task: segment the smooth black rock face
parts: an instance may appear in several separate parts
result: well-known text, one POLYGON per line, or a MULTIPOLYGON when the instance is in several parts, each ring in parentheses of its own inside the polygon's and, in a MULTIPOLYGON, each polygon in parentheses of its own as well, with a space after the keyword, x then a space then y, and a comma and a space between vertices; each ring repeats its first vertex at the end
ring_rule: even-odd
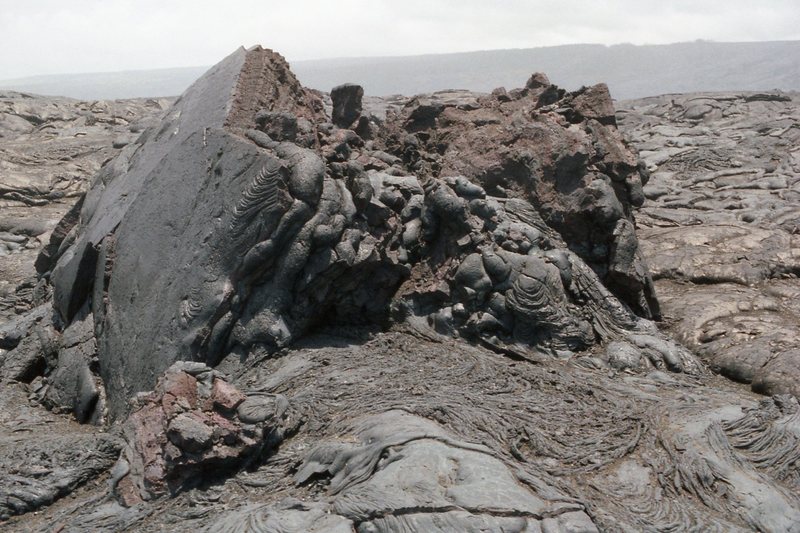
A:
MULTIPOLYGON (((363 97, 359 86, 337 87, 330 96, 303 89, 279 54, 258 48, 237 51, 212 69, 96 176, 81 205, 63 218, 38 264, 43 305, 0 327, 0 380, 16 380, 0 398, 0 514, 0 520, 41 507, 108 472, 109 485, 86 486, 76 499, 9 521, 11 529, 231 531, 466 531, 730 530, 797 531, 800 515, 797 466, 798 403, 791 395, 763 399, 719 378, 649 321, 661 313, 633 215, 651 191, 647 170, 621 136, 608 91, 603 84, 568 93, 535 74, 524 89, 478 94, 461 91, 381 99, 363 97), (100 427, 72 424, 34 405, 39 403, 100 427), (51 422, 57 436, 37 439, 27 434, 51 422)), ((759 96, 749 104, 779 104, 759 96)))

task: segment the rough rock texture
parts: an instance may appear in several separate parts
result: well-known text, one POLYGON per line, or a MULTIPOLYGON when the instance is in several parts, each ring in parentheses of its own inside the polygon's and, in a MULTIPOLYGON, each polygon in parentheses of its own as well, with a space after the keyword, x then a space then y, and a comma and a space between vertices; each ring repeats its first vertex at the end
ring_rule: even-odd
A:
MULTIPOLYGON (((208 473, 218 484, 126 508, 100 500, 108 491, 102 487, 52 508, 39 518, 28 518, 31 529, 45 531, 60 523, 67 531, 98 530, 314 531, 399 531, 554 531, 797 531, 800 506, 796 460, 798 409, 794 397, 760 399, 720 377, 693 378, 655 371, 645 375, 611 372, 553 360, 537 364, 515 361, 484 348, 440 337, 433 341, 402 331, 377 334, 365 341, 359 338, 311 337, 300 341, 292 351, 276 359, 259 350, 243 363, 233 356, 217 368, 237 378, 232 384, 245 393, 284 394, 303 426, 263 462, 222 480, 208 473)), ((10 525, 24 530, 22 516, 10 525)))
POLYGON ((98 480, 114 463, 119 454, 121 440, 117 437, 54 414, 35 406, 29 405, 28 394, 23 385, 16 383, 3 383, 0 398, 0 521, 7 520, 11 516, 35 511, 72 492, 87 483, 103 488, 98 480))
POLYGON ((799 394, 800 342, 800 142, 800 101, 796 94, 771 93, 671 95, 623 103, 621 126, 631 137, 653 177, 643 191, 649 200, 637 216, 642 248, 657 284, 660 299, 674 335, 716 370, 729 378, 751 384, 754 390, 767 394, 799 394))
POLYGON ((126 442, 114 472, 114 488, 122 503, 129 506, 167 494, 173 494, 196 485, 213 481, 208 473, 213 472, 219 476, 248 462, 258 460, 260 455, 281 442, 291 425, 288 402, 284 396, 266 395, 247 397, 225 380, 223 376, 201 363, 178 362, 168 368, 152 393, 138 395, 134 401, 134 409, 121 428, 126 442))
MULTIPOLYGON (((52 301, 2 326, 2 380, 30 381, 31 400, 119 432, 122 455, 101 486, 88 484, 39 513, 13 517, 6 522, 11 530, 384 532, 395 531, 800 531, 797 399, 789 394, 765 398, 706 370, 706 366, 655 327, 660 305, 635 230, 634 210, 644 202, 648 172, 617 130, 612 102, 603 84, 567 94, 536 73, 523 88, 480 95, 457 90, 413 97, 367 98, 351 85, 326 96, 300 87, 280 55, 258 48, 237 51, 208 72, 169 109, 163 120, 105 165, 68 219, 74 237, 41 264, 54 294, 52 301)), ((5 514, 38 508, 68 491, 52 491, 53 496, 5 514)), ((32 462, 23 446, 16 463, 32 462)))
POLYGON ((332 109, 331 119, 334 125, 343 128, 348 128, 361 116, 362 108, 362 101, 364 93, 362 86, 354 84, 345 84, 336 87, 331 90, 332 109))
MULTIPOLYGON (((323 100, 299 85, 280 56, 259 50, 240 50, 215 67, 180 98, 158 126, 148 130, 97 175, 81 207, 73 244, 63 248, 50 275, 58 321, 69 325, 88 304, 94 319, 99 370, 113 417, 124 414, 127 397, 153 386, 154 378, 176 360, 201 360, 213 365, 230 352, 245 353, 257 345, 282 349, 318 325, 384 325, 390 321, 418 320, 443 333, 465 337, 524 358, 548 351, 566 355, 629 332, 658 336, 653 324, 640 318, 658 315, 657 303, 633 233, 631 209, 642 201, 641 174, 636 159, 613 126, 613 108, 604 85, 569 94, 551 85, 522 89, 504 98, 450 92, 396 101, 384 116, 369 113, 352 122, 360 133, 328 123, 323 100)), ((357 112, 360 93, 345 86, 334 92, 333 111, 357 112)), ((697 370, 686 352, 666 362, 674 370, 697 370)))
POLYGON ((0 90, 0 320, 6 320, 15 314, 28 310, 34 300, 44 301, 44 297, 35 286, 37 271, 44 272, 50 269, 47 259, 55 254, 63 241, 75 236, 68 233, 75 222, 70 217, 62 218, 86 190, 89 179, 124 146, 136 139, 141 131, 154 122, 170 101, 165 99, 86 102, 64 98, 44 97, 0 90), (44 252, 34 268, 34 261, 44 246, 44 252))

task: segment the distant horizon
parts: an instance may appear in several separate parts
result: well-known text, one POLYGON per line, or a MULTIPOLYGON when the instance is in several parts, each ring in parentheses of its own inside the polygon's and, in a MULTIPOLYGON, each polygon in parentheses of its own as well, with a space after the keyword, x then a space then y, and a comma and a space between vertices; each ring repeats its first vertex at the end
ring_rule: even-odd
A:
POLYGON ((402 4, 389 0, 302 0, 294 3, 275 0, 228 0, 224 5, 210 0, 72 0, 37 0, 33 2, 2 2, 0 25, 0 79, 17 79, 42 75, 124 72, 214 64, 241 45, 261 44, 279 52, 293 63, 341 58, 426 56, 480 51, 523 50, 595 42, 602 47, 628 43, 643 47, 702 40, 720 43, 800 40, 800 4, 795 0, 772 0, 755 4, 750 0, 611 0, 599 3, 588 0, 499 0, 490 3, 483 0, 405 0, 402 4))
MULTIPOLYGON (((698 38, 698 39, 665 43, 644 43, 640 44, 627 42, 608 44, 603 43, 583 42, 539 46, 480 49, 451 52, 438 52, 410 54, 324 57, 294 60, 286 58, 290 65, 302 63, 394 59, 440 56, 451 56, 489 52, 518 51, 592 46, 608 48, 621 47, 664 47, 688 44, 759 44, 800 42, 800 39, 787 39, 738 41, 724 41, 698 38)), ((138 68, 114 70, 106 70, 63 72, 48 74, 35 74, 11 78, 0 79, 0 89, 2 84, 65 76, 97 75, 110 74, 129 74, 133 73, 184 70, 209 69, 214 63, 203 65, 183 65, 147 68, 138 68)), ((259 45, 283 55, 280 50, 261 43, 257 43, 248 46, 240 45, 245 48, 259 45)), ((225 56, 217 58, 221 60, 239 47, 230 50, 225 56)))
MULTIPOLYGON (((305 87, 326 92, 343 83, 356 83, 362 86, 367 96, 410 95, 453 89, 488 92, 498 87, 522 87, 533 72, 544 72, 554 84, 569 91, 603 82, 607 84, 613 99, 622 100, 664 94, 706 92, 800 90, 800 40, 748 41, 722 41, 696 40, 659 45, 607 44, 578 43, 562 45, 414 55, 345 57, 328 59, 289 61, 293 72, 305 87)), ((47 74, 12 80, 0 80, 0 89, 40 95, 60 96, 85 100, 103 100, 170 97, 180 95, 209 69, 212 65, 88 73, 47 74)))

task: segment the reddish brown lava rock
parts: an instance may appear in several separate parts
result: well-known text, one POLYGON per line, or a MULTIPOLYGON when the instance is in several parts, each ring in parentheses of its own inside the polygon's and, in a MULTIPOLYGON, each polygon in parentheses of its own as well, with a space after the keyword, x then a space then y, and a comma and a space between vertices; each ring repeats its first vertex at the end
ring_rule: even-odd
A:
POLYGON ((575 111, 582 117, 589 120, 593 119, 605 125, 612 125, 616 126, 615 109, 609 91, 608 87, 604 82, 596 85, 579 90, 573 100, 572 104, 575 111))
POLYGON ((215 379, 213 383, 212 393, 210 399, 213 403, 213 407, 226 411, 232 411, 247 398, 237 389, 222 379, 215 379))
POLYGON ((284 409, 255 423, 243 421, 237 414, 237 407, 247 400, 247 396, 226 381, 222 375, 201 363, 180 362, 170 367, 158 382, 153 392, 139 394, 133 401, 133 410, 123 426, 126 445, 111 477, 116 494, 123 504, 131 505, 160 496, 175 493, 188 486, 198 471, 212 469, 225 470, 241 466, 243 462, 257 458, 267 447, 282 440, 286 428, 282 424, 290 419, 289 411, 284 409))

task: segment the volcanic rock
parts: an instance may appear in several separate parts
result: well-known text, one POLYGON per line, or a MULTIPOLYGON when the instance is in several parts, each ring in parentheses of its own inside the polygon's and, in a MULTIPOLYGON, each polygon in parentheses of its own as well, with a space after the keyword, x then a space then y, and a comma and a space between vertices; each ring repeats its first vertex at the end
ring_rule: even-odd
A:
POLYGON ((360 117, 362 110, 363 87, 355 84, 345 84, 336 87, 331 90, 331 98, 333 107, 332 112, 332 122, 337 126, 341 128, 348 128, 360 117))
POLYGON ((89 178, 118 153, 118 147, 134 140, 143 129, 157 121, 157 117, 170 102, 166 99, 150 99, 84 102, 65 98, 36 96, 0 90, 0 320, 4 321, 45 301, 47 297, 36 284, 36 275, 50 270, 49 258, 55 254, 75 223, 81 206, 74 208, 76 198, 80 198, 86 190, 89 178), (75 216, 64 217, 71 207, 75 216), (40 255, 42 245, 48 246, 40 255))
POLYGON ((620 114, 620 124, 639 148, 652 178, 644 190, 650 200, 637 216, 642 249, 655 279, 660 299, 676 337, 706 361, 711 368, 732 379, 751 384, 755 390, 767 394, 800 394, 796 372, 786 370, 800 365, 800 281, 800 160, 796 154, 800 137, 800 114, 797 96, 783 93, 673 95, 626 102, 620 114))
MULTIPOLYGON (((119 455, 122 443, 116 435, 96 431, 92 426, 83 425, 30 404, 28 400, 29 395, 22 384, 4 382, 0 399, 0 521, 4 521, 15 515, 23 515, 49 505, 103 475, 107 472, 119 455)), ((22 525, 21 530, 30 528, 22 525)))
MULTIPOLYGON (((602 84, 568 94, 539 76, 526 88, 480 95, 456 90, 412 97, 370 98, 351 87, 344 92, 362 99, 357 121, 333 121, 333 110, 359 107, 301 87, 280 55, 258 48, 237 50, 195 83, 164 116, 102 169, 40 264, 43 293, 53 290, 52 304, 36 308, 1 329, 3 381, 6 368, 25 368, 31 400, 103 425, 74 427, 89 434, 122 433, 111 453, 123 448, 107 484, 88 485, 39 514, 8 519, 11 529, 113 530, 456 531, 566 531, 711 530, 797 531, 800 515, 797 464, 798 404, 792 395, 763 398, 707 371, 704 364, 658 329, 659 304, 646 256, 638 245, 636 211, 650 194, 649 171, 616 127, 610 94, 602 84)), ((106 453, 63 490, 48 476, 38 485, 48 496, 5 512, 6 516, 38 508, 111 467, 106 453)), ((0 478, 34 486, 37 473, 0 460, 0 478)), ((0 409, 0 437, 17 446, 14 427, 30 427, 0 409)), ((690 117, 714 117, 721 107, 703 102, 690 117)), ((22 442, 13 463, 35 464, 22 442)), ((773 362, 776 375, 791 376, 790 366, 773 362)), ((780 105, 759 98, 748 105, 780 105)))
POLYGON ((135 408, 122 427, 126 442, 116 470, 120 475, 114 479, 114 488, 122 503, 128 506, 163 495, 183 490, 204 480, 208 472, 216 471, 218 476, 248 461, 256 460, 260 454, 277 445, 292 428, 287 408, 274 409, 266 416, 256 419, 238 416, 235 408, 247 400, 245 396, 212 369, 198 364, 179 362, 171 366, 160 380, 153 392, 138 395, 135 400, 135 408), (262 423, 269 418, 270 426, 262 423))
MULTIPOLYGON (((84 201, 72 244, 62 248, 50 275, 59 320, 69 325, 89 300, 95 324, 99 369, 113 417, 122 415, 129 395, 153 386, 152 378, 177 360, 200 360, 214 365, 234 350, 250 350, 256 345, 280 350, 320 324, 382 324, 412 316, 443 325, 453 335, 478 339, 499 350, 571 352, 630 331, 657 336, 654 325, 640 318, 658 316, 657 303, 631 227, 631 211, 641 194, 642 177, 635 158, 612 127, 597 121, 611 101, 603 85, 565 96, 562 107, 578 104, 571 118, 589 116, 570 126, 558 111, 535 110, 536 94, 501 102, 493 98, 438 94, 408 100, 386 116, 374 140, 366 142, 356 133, 327 122, 322 101, 299 85, 280 56, 258 49, 236 52, 209 72, 175 103, 160 126, 150 129, 98 175, 84 201)), ((350 125, 360 104, 361 89, 343 85, 333 92, 334 114, 344 112, 350 125)), ((687 352, 678 368, 694 369, 687 352)))
POLYGON ((536 72, 528 79, 525 85, 526 89, 536 89, 548 87, 551 85, 550 81, 546 74, 540 72, 536 72))

